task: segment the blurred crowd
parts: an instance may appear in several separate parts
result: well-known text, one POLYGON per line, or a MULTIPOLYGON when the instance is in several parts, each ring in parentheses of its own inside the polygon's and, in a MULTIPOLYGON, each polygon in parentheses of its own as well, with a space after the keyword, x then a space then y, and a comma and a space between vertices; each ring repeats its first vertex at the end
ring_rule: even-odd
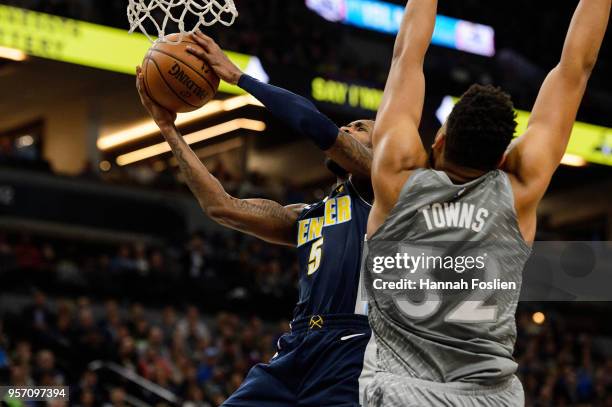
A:
POLYGON ((173 405, 172 400, 166 400, 152 391, 143 391, 125 374, 113 374, 101 364, 90 364, 94 360, 118 365, 122 371, 135 373, 147 381, 170 391, 188 406, 218 406, 238 387, 251 366, 262 361, 267 361, 273 356, 275 344, 282 332, 288 331, 288 322, 265 323, 257 317, 241 318, 234 314, 226 312, 203 316, 193 304, 180 309, 170 306, 157 310, 146 309, 140 304, 109 300, 97 307, 86 297, 49 301, 43 292, 36 292, 29 303, 19 310, 0 319, 0 382, 13 386, 35 385, 56 386, 70 386, 70 406, 126 406, 129 397, 135 397, 150 405, 173 405))
MULTIPOLYGON (((288 321, 265 322, 247 313, 237 314, 228 312, 204 313, 193 304, 181 307, 167 306, 161 308, 147 307, 127 299, 95 303, 88 297, 48 299, 44 293, 36 291, 25 304, 15 311, 0 316, 0 382, 12 385, 69 385, 71 389, 71 405, 86 406, 110 405, 117 407, 126 405, 126 397, 135 397, 153 405, 162 406, 172 404, 152 392, 143 391, 124 375, 110 373, 102 364, 90 363, 95 360, 114 363, 125 372, 133 372, 179 397, 185 406, 218 406, 239 386, 251 366, 269 360, 274 355, 277 338, 289 329, 288 321)), ((561 315, 551 311, 545 323, 537 324, 532 321, 530 310, 521 309, 517 317, 519 337, 515 354, 520 367, 519 374, 526 392, 527 407, 550 407, 579 406, 612 407, 612 353, 596 341, 611 341, 588 333, 577 333, 572 327, 572 319, 580 316, 561 315)))
POLYGON ((152 303, 172 303, 180 305, 190 301, 197 301, 215 311, 232 307, 248 309, 250 303, 256 300, 263 312, 268 311, 273 316, 290 317, 292 308, 297 298, 297 278, 298 268, 293 251, 270 245, 237 233, 195 234, 187 239, 186 243, 174 247, 167 244, 139 242, 107 245, 31 236, 27 234, 9 235, 0 233, 0 280, 3 286, 11 286, 11 292, 27 292, 32 285, 43 287, 53 293, 77 295, 91 295, 97 298, 128 296, 152 303), (279 310, 278 303, 285 304, 285 309, 279 310))
MULTIPOLYGON (((249 198, 255 196, 290 203, 299 203, 322 199, 328 193, 320 189, 310 190, 302 186, 294 185, 289 181, 281 179, 272 179, 255 171, 240 173, 231 170, 224 162, 224 156, 220 155, 205 162, 206 167, 214 177, 218 179, 228 193, 234 196, 249 198)), ((183 174, 175 167, 168 166, 164 160, 152 159, 127 167, 114 166, 109 171, 103 172, 92 171, 92 165, 87 163, 80 177, 95 180, 101 180, 106 184, 151 187, 158 190, 175 191, 188 191, 183 174)), ((331 171, 328 178, 332 178, 331 171)))
MULTIPOLYGON (((296 298, 297 267, 292 253, 233 233, 212 235, 194 234, 179 248, 141 242, 118 245, 96 245, 22 234, 0 234, 0 285, 12 287, 9 293, 0 296, 0 382, 12 384, 71 385, 71 405, 94 406, 126 406, 126 398, 137 397, 152 405, 172 404, 102 364, 90 364, 96 360, 117 365, 169 390, 189 406, 217 406, 236 389, 252 364, 271 359, 277 338, 286 330, 296 298), (32 287, 44 287, 44 292, 32 287)), ((612 331, 606 324, 610 310, 608 305, 541 305, 546 317, 544 322, 532 318, 536 303, 520 305, 517 321, 519 335, 515 355, 527 398, 527 406, 542 407, 582 406, 612 407, 612 331)))
POLYGON ((598 326, 605 318, 593 316, 589 308, 583 310, 584 314, 574 311, 565 315, 555 310, 554 305, 543 324, 534 324, 531 313, 519 311, 517 316, 518 338, 514 355, 519 365, 519 375, 526 394, 526 406, 547 407, 581 406, 606 407, 612 406, 612 338, 603 336, 598 326), (591 322, 593 329, 589 332, 582 332, 573 322, 581 319, 591 322))

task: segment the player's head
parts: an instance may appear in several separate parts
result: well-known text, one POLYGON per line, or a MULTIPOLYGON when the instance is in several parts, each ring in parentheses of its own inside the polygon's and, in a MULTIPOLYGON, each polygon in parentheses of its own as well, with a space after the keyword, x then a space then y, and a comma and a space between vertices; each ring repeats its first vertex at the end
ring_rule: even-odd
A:
MULTIPOLYGON (((367 148, 372 149, 372 137, 374 126, 374 120, 358 120, 348 124, 348 125, 341 127, 341 131, 351 136, 367 148)), ((326 161, 326 165, 328 169, 340 178, 346 178, 349 173, 336 162, 328 158, 326 161)))
POLYGON ((374 125, 374 120, 358 120, 353 122, 352 122, 347 125, 342 127, 341 130, 353 137, 365 146, 372 149, 372 137, 374 125))
POLYGON ((455 106, 447 121, 438 134, 434 143, 431 156, 431 163, 434 168, 446 167, 450 164, 460 167, 483 171, 488 171, 498 168, 513 137, 517 126, 516 115, 510 96, 499 88, 489 85, 485 86, 476 84, 471 86, 455 106))

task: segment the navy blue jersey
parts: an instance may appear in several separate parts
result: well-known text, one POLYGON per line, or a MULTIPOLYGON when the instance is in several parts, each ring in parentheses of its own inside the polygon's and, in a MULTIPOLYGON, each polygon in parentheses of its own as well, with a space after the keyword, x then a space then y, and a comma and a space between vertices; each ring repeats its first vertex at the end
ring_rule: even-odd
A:
POLYGON ((335 188, 329 196, 319 203, 306 206, 298 219, 297 245, 300 270, 299 283, 299 301, 294 312, 294 319, 315 315, 350 314, 357 312, 358 290, 360 273, 361 257, 369 212, 372 206, 361 198, 350 181, 346 181, 335 188))

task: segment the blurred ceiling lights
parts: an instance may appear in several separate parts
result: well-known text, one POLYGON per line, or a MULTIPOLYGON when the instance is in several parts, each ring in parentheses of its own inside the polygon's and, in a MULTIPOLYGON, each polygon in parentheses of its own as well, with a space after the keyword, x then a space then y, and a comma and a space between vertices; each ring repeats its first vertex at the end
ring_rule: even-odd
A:
MULTIPOLYGON (((251 95, 242 95, 223 100, 213 100, 200 109, 193 112, 179 114, 176 121, 177 126, 185 125, 200 119, 219 113, 232 111, 247 106, 264 106, 251 95)), ((107 151, 116 147, 145 138, 154 134, 159 134, 159 129, 153 120, 147 120, 136 125, 100 138, 97 143, 98 148, 103 151, 107 151)))
POLYGON ((26 148, 32 146, 34 143, 34 138, 30 135, 24 135, 18 138, 17 138, 16 142, 17 148, 21 149, 22 148, 26 148))
POLYGON ((7 59, 15 61, 23 61, 27 59, 27 54, 26 54, 22 51, 17 49, 5 47, 0 46, 0 58, 7 59))
POLYGON ((586 160, 582 157, 576 155, 570 154, 565 154, 562 159, 561 164, 569 166, 578 167, 583 167, 587 165, 588 164, 586 160))
MULTIPOLYGON (((192 133, 188 135, 184 136, 184 140, 190 145, 196 143, 238 130, 248 130, 260 132, 266 130, 266 124, 260 121, 242 118, 239 118, 192 133)), ((116 161, 119 166, 124 166, 172 151, 170 147, 166 142, 163 142, 118 156, 116 161)))
POLYGON ((533 312, 532 318, 533 322, 538 325, 542 325, 545 322, 546 318, 545 314, 542 312, 535 312, 534 314, 533 312))

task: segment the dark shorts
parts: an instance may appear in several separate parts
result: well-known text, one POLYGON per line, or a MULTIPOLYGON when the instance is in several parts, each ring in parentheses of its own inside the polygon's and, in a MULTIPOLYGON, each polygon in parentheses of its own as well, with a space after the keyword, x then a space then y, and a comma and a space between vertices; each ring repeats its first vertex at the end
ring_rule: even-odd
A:
POLYGON ((241 386, 222 406, 229 407, 359 407, 359 378, 362 373, 365 352, 371 333, 366 317, 358 315, 331 315, 321 317, 322 321, 315 317, 292 321, 291 332, 282 336, 278 342, 278 352, 268 364, 259 364, 252 368, 241 386))

